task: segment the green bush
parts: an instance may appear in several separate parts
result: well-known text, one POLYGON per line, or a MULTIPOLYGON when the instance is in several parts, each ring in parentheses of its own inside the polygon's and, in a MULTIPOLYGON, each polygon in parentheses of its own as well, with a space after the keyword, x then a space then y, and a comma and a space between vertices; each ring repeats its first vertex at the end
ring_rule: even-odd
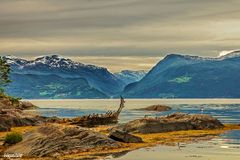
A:
POLYGON ((22 134, 16 132, 12 132, 12 133, 7 134, 4 140, 6 144, 15 144, 22 141, 23 139, 22 134))

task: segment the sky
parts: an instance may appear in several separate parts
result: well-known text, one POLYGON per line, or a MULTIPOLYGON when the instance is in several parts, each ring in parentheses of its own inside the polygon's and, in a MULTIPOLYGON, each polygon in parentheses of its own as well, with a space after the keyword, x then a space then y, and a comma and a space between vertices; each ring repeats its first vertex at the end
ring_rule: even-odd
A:
POLYGON ((222 51, 239 49, 240 39, 240 15, 240 0, 132 0, 10 0, 0 0, 0 55, 14 55, 20 57, 32 58, 37 56, 51 54, 57 54, 75 59, 85 63, 94 63, 108 68, 115 71, 123 69, 132 69, 137 70, 142 69, 147 70, 163 57, 170 53, 175 53, 204 56, 215 57, 219 55, 222 51))

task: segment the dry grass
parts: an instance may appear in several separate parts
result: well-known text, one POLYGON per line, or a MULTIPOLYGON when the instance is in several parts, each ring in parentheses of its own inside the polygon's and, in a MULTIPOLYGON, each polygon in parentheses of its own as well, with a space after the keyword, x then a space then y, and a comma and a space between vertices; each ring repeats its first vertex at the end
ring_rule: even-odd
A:
MULTIPOLYGON (((165 145, 175 145, 179 142, 189 143, 198 141, 207 140, 215 137, 229 130, 240 130, 240 126, 239 125, 231 124, 225 124, 225 126, 223 129, 209 130, 197 130, 179 131, 163 133, 141 134, 135 134, 135 135, 140 137, 143 139, 144 143, 120 143, 120 147, 116 148, 108 147, 100 147, 84 151, 79 153, 80 152, 73 152, 70 154, 60 157, 60 159, 71 159, 90 158, 97 159, 111 154, 129 151, 141 148, 150 147, 160 144, 165 145)), ((17 127, 12 129, 12 131, 23 133, 37 128, 38 127, 29 126, 27 127, 17 127)), ((106 134, 108 134, 107 131, 111 126, 98 126, 100 127, 91 128, 91 131, 92 130, 106 134)), ((48 157, 45 157, 47 158, 38 158, 36 159, 39 160, 48 160, 52 158, 48 157)), ((4 137, 8 132, 2 132, 1 134, 0 132, 0 137, 4 137)), ((35 160, 36 158, 25 158, 31 160, 35 160)))
POLYGON ((9 133, 14 132, 18 132, 23 134, 29 131, 31 131, 37 128, 37 126, 25 126, 21 127, 15 127, 11 128, 11 131, 7 132, 0 132, 0 139, 4 137, 9 133))
POLYGON ((5 137, 8 133, 15 132, 17 132, 23 134, 29 131, 31 131, 37 128, 37 126, 25 126, 21 127, 17 127, 11 128, 11 131, 7 132, 0 132, 0 156, 2 152, 6 149, 5 146, 3 146, 4 141, 3 143, 5 137))
POLYGON ((109 133, 108 132, 108 128, 109 129, 114 126, 109 125, 111 126, 107 125, 100 125, 102 126, 93 127, 95 128, 90 128, 90 130, 91 130, 105 134, 109 133))
MULTIPOLYGON (((166 145, 175 145, 179 142, 189 143, 199 141, 208 140, 213 138, 229 130, 240 130, 240 126, 238 125, 230 124, 226 124, 224 128, 223 129, 209 130, 197 130, 179 131, 163 133, 141 134, 133 134, 140 137, 143 139, 144 143, 121 143, 121 146, 118 148, 96 148, 85 152, 77 153, 72 153, 71 155, 67 155, 60 158, 62 159, 67 158, 75 159, 84 158, 92 158, 97 159, 97 158, 116 153, 127 151, 135 150, 140 148, 151 147, 159 144, 166 145)), ((106 130, 110 127, 106 126, 101 126, 99 127, 95 127, 96 131, 99 131, 106 134, 106 130)))

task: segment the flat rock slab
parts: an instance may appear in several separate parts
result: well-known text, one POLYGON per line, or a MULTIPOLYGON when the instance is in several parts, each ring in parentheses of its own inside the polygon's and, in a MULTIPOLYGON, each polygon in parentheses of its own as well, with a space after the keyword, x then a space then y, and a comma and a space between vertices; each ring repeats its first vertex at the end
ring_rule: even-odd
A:
POLYGON ((41 127, 33 131, 26 133, 23 138, 23 141, 11 147, 4 152, 7 153, 21 153, 25 156, 30 157, 36 157, 53 156, 67 154, 74 152, 79 152, 84 151, 87 149, 93 149, 97 147, 116 147, 120 146, 119 143, 109 138, 105 135, 98 132, 95 132, 81 127, 75 126, 66 126, 54 124, 41 127))
POLYGON ((110 138, 117 141, 128 143, 141 143, 143 142, 142 138, 129 134, 129 133, 118 130, 116 130, 114 131, 109 134, 109 138, 110 138))
POLYGON ((220 121, 213 117, 209 115, 195 114, 191 115, 182 113, 175 113, 170 115, 154 118, 146 118, 134 120, 129 122, 125 124, 119 125, 116 127, 112 128, 112 130, 120 130, 125 131, 131 133, 156 133, 167 132, 185 130, 195 130, 214 129, 218 129, 223 128, 223 124, 220 121))

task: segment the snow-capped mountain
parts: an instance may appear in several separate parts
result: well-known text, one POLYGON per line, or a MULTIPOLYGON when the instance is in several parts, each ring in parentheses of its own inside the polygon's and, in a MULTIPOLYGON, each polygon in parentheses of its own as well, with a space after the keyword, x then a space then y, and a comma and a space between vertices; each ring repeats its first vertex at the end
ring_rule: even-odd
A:
POLYGON ((140 80, 146 75, 146 71, 142 70, 136 71, 127 70, 123 70, 123 71, 115 73, 114 74, 115 76, 124 82, 125 82, 126 85, 130 83, 132 83, 140 80))
POLYGON ((10 64, 14 67, 20 67, 16 69, 30 68, 33 66, 41 66, 45 65, 51 68, 62 68, 75 69, 80 68, 99 69, 106 69, 104 68, 92 65, 86 65, 79 62, 75 62, 70 59, 62 57, 58 55, 51 55, 49 56, 44 56, 38 57, 34 60, 26 60, 18 58, 14 56, 4 56, 3 58, 10 64))
MULTIPOLYGON (((24 76, 29 78, 29 75, 37 77, 42 76, 49 76, 46 78, 53 78, 53 74, 55 77, 56 75, 58 80, 63 79, 66 84, 67 80, 78 79, 80 78, 86 81, 89 86, 87 88, 94 88, 100 92, 104 95, 110 96, 118 94, 124 87, 124 82, 120 81, 115 75, 111 73, 105 68, 92 65, 87 65, 77 62, 71 60, 57 55, 52 55, 46 56, 39 57, 34 60, 26 60, 15 57, 9 56, 2 57, 11 65, 12 71, 11 75, 13 80, 15 77, 24 76)), ((9 91, 13 90, 13 83, 8 88, 9 91), (12 90, 11 88, 12 85, 12 90)), ((21 85, 19 87, 26 85, 23 83, 30 83, 23 81, 21 85)), ((38 86, 40 82, 39 80, 37 84, 31 84, 38 86)), ((49 80, 52 84, 55 80, 49 80)), ((52 85, 47 83, 43 85, 52 85)), ((77 83, 76 81, 73 82, 77 83)), ((37 80, 34 81, 37 82, 37 80)))
POLYGON ((23 59, 17 58, 19 57, 11 56, 3 56, 3 60, 4 58, 7 62, 9 64, 12 66, 19 67, 20 69, 22 65, 23 66, 28 63, 28 61, 23 59))
POLYGON ((239 52, 236 51, 223 56, 224 57, 212 58, 205 58, 193 56, 189 56, 173 54, 167 56, 162 60, 147 73, 140 81, 130 84, 126 86, 122 95, 126 97, 133 98, 240 98, 240 83, 238 83, 240 78, 240 59, 239 52))
POLYGON ((220 53, 219 58, 220 59, 226 59, 240 57, 240 50, 234 50, 230 51, 224 51, 220 53))

